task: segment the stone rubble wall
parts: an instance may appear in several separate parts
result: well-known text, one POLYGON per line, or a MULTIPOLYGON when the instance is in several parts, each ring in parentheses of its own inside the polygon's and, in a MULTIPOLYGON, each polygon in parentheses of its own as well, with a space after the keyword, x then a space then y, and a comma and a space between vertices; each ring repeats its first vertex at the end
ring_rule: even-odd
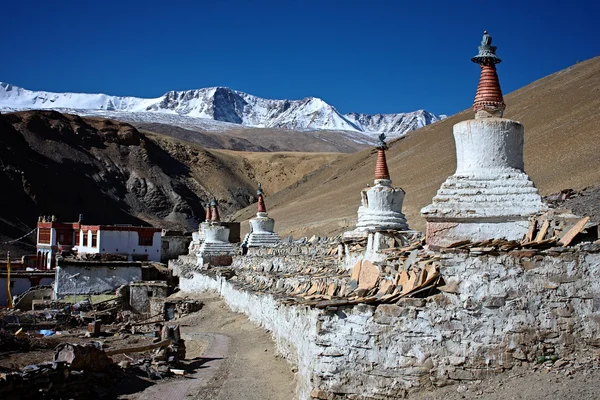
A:
MULTIPOLYGON (((417 389, 479 379, 511 367, 517 363, 534 362, 536 357, 552 353, 562 357, 572 352, 600 346, 600 283, 596 278, 600 272, 600 254, 597 244, 586 249, 568 248, 543 253, 527 250, 478 255, 460 250, 438 253, 441 265, 440 272, 446 284, 441 291, 424 298, 403 298, 395 304, 344 306, 320 310, 301 305, 283 305, 273 294, 256 292, 236 288, 235 282, 204 272, 194 272, 180 281, 182 291, 213 290, 219 292, 234 311, 242 312, 271 332, 281 354, 298 367, 298 399, 398 399, 417 389)), ((274 268, 294 272, 310 262, 311 257, 235 257, 233 268, 253 268, 257 275, 274 268)))

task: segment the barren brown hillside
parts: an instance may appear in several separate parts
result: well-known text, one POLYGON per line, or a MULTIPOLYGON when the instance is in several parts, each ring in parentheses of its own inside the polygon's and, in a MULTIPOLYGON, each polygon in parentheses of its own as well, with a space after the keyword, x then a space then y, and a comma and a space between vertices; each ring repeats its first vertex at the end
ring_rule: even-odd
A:
MULTIPOLYGON (((544 195, 566 188, 578 189, 600 182, 600 78, 600 56, 545 77, 504 97, 508 108, 505 117, 523 122, 525 129, 525 168, 544 195)), ((372 182, 375 162, 375 150, 366 150, 348 156, 319 170, 293 187, 266 198, 270 213, 276 219, 277 229, 281 234, 305 235, 314 233, 329 234, 340 232, 355 224, 361 189, 372 182)), ((423 230, 425 224, 419 213, 420 208, 429 203, 442 182, 455 171, 455 150, 451 127, 456 123, 473 117, 473 112, 469 109, 442 121, 422 128, 391 144, 388 153, 388 162, 394 185, 402 187, 407 192, 404 206, 411 228, 423 230)), ((256 210, 253 205, 235 215, 238 220, 248 220, 256 210)), ((500 67, 499 74, 502 83, 502 71, 500 67)))

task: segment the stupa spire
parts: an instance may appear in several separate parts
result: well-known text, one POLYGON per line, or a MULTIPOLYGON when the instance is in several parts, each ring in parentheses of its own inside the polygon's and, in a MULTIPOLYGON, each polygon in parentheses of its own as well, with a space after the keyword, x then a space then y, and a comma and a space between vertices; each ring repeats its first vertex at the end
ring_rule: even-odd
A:
POLYGON ((260 183, 258 183, 257 195, 258 197, 258 207, 257 211, 260 213, 266 213, 267 211, 263 196, 263 191, 260 183))
POLYGON ((496 117, 502 117, 506 106, 504 102, 495 64, 500 63, 501 59, 495 55, 497 47, 491 45, 492 37, 485 31, 479 48, 479 53, 470 60, 480 65, 481 71, 479 82, 473 105, 473 109, 476 114, 475 118, 496 117))
POLYGON ((220 217, 218 208, 218 204, 216 200, 217 199, 213 199, 210 204, 211 212, 212 212, 211 219, 212 222, 220 222, 220 217))
POLYGON ((390 176, 387 165, 385 151, 388 148, 385 142, 386 135, 382 132, 379 136, 379 141, 377 147, 378 152, 375 170, 375 175, 374 180, 390 180, 390 176))
POLYGON ((212 219, 211 204, 212 203, 208 202, 205 207, 205 221, 207 222, 211 220, 212 219))

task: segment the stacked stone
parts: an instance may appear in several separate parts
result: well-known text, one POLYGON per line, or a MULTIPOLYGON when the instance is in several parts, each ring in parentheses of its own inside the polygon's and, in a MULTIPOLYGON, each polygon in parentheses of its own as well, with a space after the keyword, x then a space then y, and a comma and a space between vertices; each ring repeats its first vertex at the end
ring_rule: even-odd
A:
POLYGON ((280 238, 274 231, 274 220, 268 216, 266 206, 264 201, 263 192, 260 184, 259 183, 257 192, 258 200, 257 212, 256 217, 250 219, 250 233, 247 234, 244 242, 248 248, 257 247, 272 247, 276 245, 280 242, 280 238))
POLYGON ((355 229, 344 234, 344 238, 358 238, 365 237, 370 232, 393 230, 401 231, 409 229, 407 223, 406 219, 402 211, 402 206, 405 193, 401 188, 393 188, 387 165, 385 153, 387 146, 385 142, 385 135, 381 134, 377 149, 378 151, 375 172, 374 186, 370 188, 365 188, 361 193, 361 205, 358 210, 358 221, 355 229))
POLYGON ((427 243, 434 246, 447 246, 461 240, 478 241, 492 239, 520 240, 527 233, 529 216, 547 209, 533 183, 524 171, 523 152, 524 127, 518 122, 502 118, 505 107, 495 65, 501 61, 495 54, 496 46, 491 46, 491 39, 486 30, 477 56, 471 60, 481 66, 481 75, 474 103, 475 119, 458 123, 453 128, 457 154, 457 171, 443 183, 430 205, 420 210, 427 223, 427 243))

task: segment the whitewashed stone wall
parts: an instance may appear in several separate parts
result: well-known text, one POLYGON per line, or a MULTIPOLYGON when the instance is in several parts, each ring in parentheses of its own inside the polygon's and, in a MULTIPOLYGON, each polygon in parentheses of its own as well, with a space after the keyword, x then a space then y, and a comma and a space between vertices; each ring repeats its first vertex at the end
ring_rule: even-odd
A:
POLYGON ((301 306, 286 306, 279 303, 269 294, 257 294, 238 289, 230 282, 196 272, 181 279, 181 290, 188 291, 212 289, 219 292, 233 310, 244 313, 271 332, 281 354, 298 367, 298 399, 395 399, 405 397, 407 392, 420 388, 478 379, 512 367, 515 363, 532 362, 550 348, 559 356, 600 345, 600 256, 596 246, 590 251, 576 251, 554 252, 549 255, 536 255, 530 251, 513 252, 508 254, 476 256, 458 253, 441 253, 442 275, 447 284, 444 292, 420 299, 403 299, 398 304, 373 306, 365 305, 319 310, 301 306))
POLYGON ((112 291, 123 285, 127 285, 132 282, 141 281, 142 277, 142 271, 141 264, 137 263, 106 263, 102 265, 87 264, 83 263, 63 265, 59 263, 56 272, 56 277, 54 287, 54 292, 56 297, 60 297, 65 295, 84 294, 97 294, 112 291))

